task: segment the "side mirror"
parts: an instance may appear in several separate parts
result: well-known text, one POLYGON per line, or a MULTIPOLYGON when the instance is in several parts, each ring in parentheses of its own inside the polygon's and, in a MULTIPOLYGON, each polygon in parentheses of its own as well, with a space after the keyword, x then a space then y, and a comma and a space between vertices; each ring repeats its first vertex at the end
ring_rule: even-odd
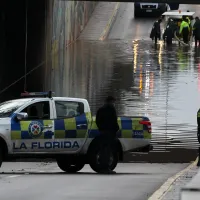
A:
POLYGON ((16 117, 19 121, 24 119, 28 118, 28 114, 25 112, 20 112, 22 113, 17 113, 16 117))

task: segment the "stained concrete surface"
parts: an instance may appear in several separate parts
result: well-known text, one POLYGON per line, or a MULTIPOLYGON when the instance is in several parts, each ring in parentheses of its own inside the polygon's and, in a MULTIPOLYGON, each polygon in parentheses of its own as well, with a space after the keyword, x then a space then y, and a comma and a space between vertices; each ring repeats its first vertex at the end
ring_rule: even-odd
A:
POLYGON ((119 200, 123 199, 128 200, 145 200, 156 190, 160 187, 160 185, 170 177, 187 166, 189 164, 119 164, 116 169, 117 174, 113 175, 100 175, 93 172, 87 164, 78 174, 65 174, 58 168, 56 163, 4 163, 0 171, 0 188, 1 200, 8 200, 12 199, 19 200, 33 200, 38 199, 47 200, 52 200, 56 199, 63 200, 69 199, 70 200, 111 200, 119 200))

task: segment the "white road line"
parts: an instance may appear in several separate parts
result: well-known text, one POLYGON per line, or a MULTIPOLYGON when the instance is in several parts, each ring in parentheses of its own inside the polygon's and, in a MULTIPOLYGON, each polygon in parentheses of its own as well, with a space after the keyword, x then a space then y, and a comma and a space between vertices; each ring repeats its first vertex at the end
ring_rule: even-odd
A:
POLYGON ((22 175, 13 175, 11 176, 7 177, 9 178, 15 178, 20 176, 22 175))

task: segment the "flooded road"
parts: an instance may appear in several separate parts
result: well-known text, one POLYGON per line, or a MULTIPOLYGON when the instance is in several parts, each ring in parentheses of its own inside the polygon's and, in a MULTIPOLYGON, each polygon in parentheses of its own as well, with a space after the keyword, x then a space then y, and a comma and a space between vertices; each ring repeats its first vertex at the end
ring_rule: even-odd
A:
MULTIPOLYGON (((155 18, 149 18, 133 19, 133 4, 122 3, 119 10, 118 16, 107 40, 103 41, 78 41, 72 46, 68 47, 67 52, 59 52, 63 59, 62 63, 59 57, 54 59, 52 74, 51 88, 56 91, 56 95, 87 98, 90 104, 94 115, 99 106, 103 104, 104 98, 108 95, 114 95, 117 99, 117 106, 118 114, 128 116, 143 115, 147 116, 151 119, 153 128, 153 136, 154 152, 162 152, 168 149, 180 148, 193 149, 197 149, 196 128, 196 114, 199 107, 200 93, 200 48, 190 47, 179 47, 176 43, 171 47, 165 46, 161 40, 156 47, 149 38, 150 31, 155 18)), ((191 6, 181 5, 182 10, 198 11, 199 6, 191 6)))
POLYGON ((153 128, 153 143, 158 143, 155 150, 164 150, 166 146, 195 148, 197 143, 196 138, 196 113, 199 107, 198 103, 200 99, 200 49, 174 46, 170 48, 163 45, 162 42, 155 47, 150 41, 120 41, 110 40, 105 42, 79 41, 72 47, 67 50, 74 55, 73 59, 66 58, 63 68, 55 68, 53 72, 54 80, 51 85, 57 95, 87 98, 92 108, 92 113, 95 115, 97 108, 103 104, 104 98, 108 95, 114 95, 117 99, 117 105, 118 115, 129 116, 142 115, 147 116, 151 119, 153 128))
MULTIPOLYGON (((200 104, 200 48, 190 47, 179 47, 176 43, 170 47, 166 47, 161 40, 156 47, 149 38, 150 31, 155 18, 142 18, 134 19, 134 3, 121 3, 116 21, 113 26, 107 40, 103 41, 96 40, 96 41, 78 41, 65 49, 52 56, 52 68, 45 69, 46 73, 44 77, 38 78, 40 68, 36 70, 28 77, 28 87, 29 91, 33 91, 40 87, 39 91, 52 89, 59 96, 79 97, 88 99, 91 106, 93 115, 95 115, 98 108, 103 104, 104 98, 108 95, 114 95, 117 99, 117 110, 119 115, 134 116, 139 115, 148 116, 152 122, 153 134, 152 142, 154 146, 153 152, 170 152, 169 157, 176 152, 175 162, 178 157, 182 161, 187 152, 193 152, 187 156, 196 155, 197 142, 196 135, 196 114, 200 104), (37 85, 43 82, 41 86, 37 85)), ((196 11, 195 16, 200 16, 199 5, 181 5, 180 9, 185 10, 196 11)), ((8 94, 18 94, 22 91, 23 79, 16 88, 11 87, 5 92, 8 94)), ((6 73, 1 81, 4 82, 3 78, 9 76, 9 70, 8 68, 6 73)), ((2 92, 2 96, 6 98, 6 94, 2 92)), ((8 82, 16 80, 18 78, 14 78, 8 82)), ((160 154, 162 158, 164 154, 160 154)))

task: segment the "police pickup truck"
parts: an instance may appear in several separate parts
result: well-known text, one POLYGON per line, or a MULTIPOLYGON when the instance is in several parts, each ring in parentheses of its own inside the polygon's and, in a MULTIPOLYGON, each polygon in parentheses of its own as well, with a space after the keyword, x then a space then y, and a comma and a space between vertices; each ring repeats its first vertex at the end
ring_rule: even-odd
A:
MULTIPOLYGON (((23 98, 7 101, 0 104, 0 164, 9 157, 34 158, 38 155, 42 155, 46 158, 56 158, 57 163, 61 170, 70 173, 74 173, 81 170, 85 164, 89 164, 94 171, 99 172, 101 164, 99 160, 99 154, 101 147, 99 140, 99 132, 95 122, 95 117, 92 117, 89 105, 87 100, 79 98, 55 97, 52 96, 52 92, 42 92, 38 93, 22 93, 23 98)), ((151 123, 147 117, 141 117, 119 117, 118 121, 120 129, 117 135, 117 150, 115 149, 110 157, 110 168, 114 169, 119 161, 122 161, 124 152, 140 150, 148 152, 153 147, 150 145, 151 137, 151 123)))

